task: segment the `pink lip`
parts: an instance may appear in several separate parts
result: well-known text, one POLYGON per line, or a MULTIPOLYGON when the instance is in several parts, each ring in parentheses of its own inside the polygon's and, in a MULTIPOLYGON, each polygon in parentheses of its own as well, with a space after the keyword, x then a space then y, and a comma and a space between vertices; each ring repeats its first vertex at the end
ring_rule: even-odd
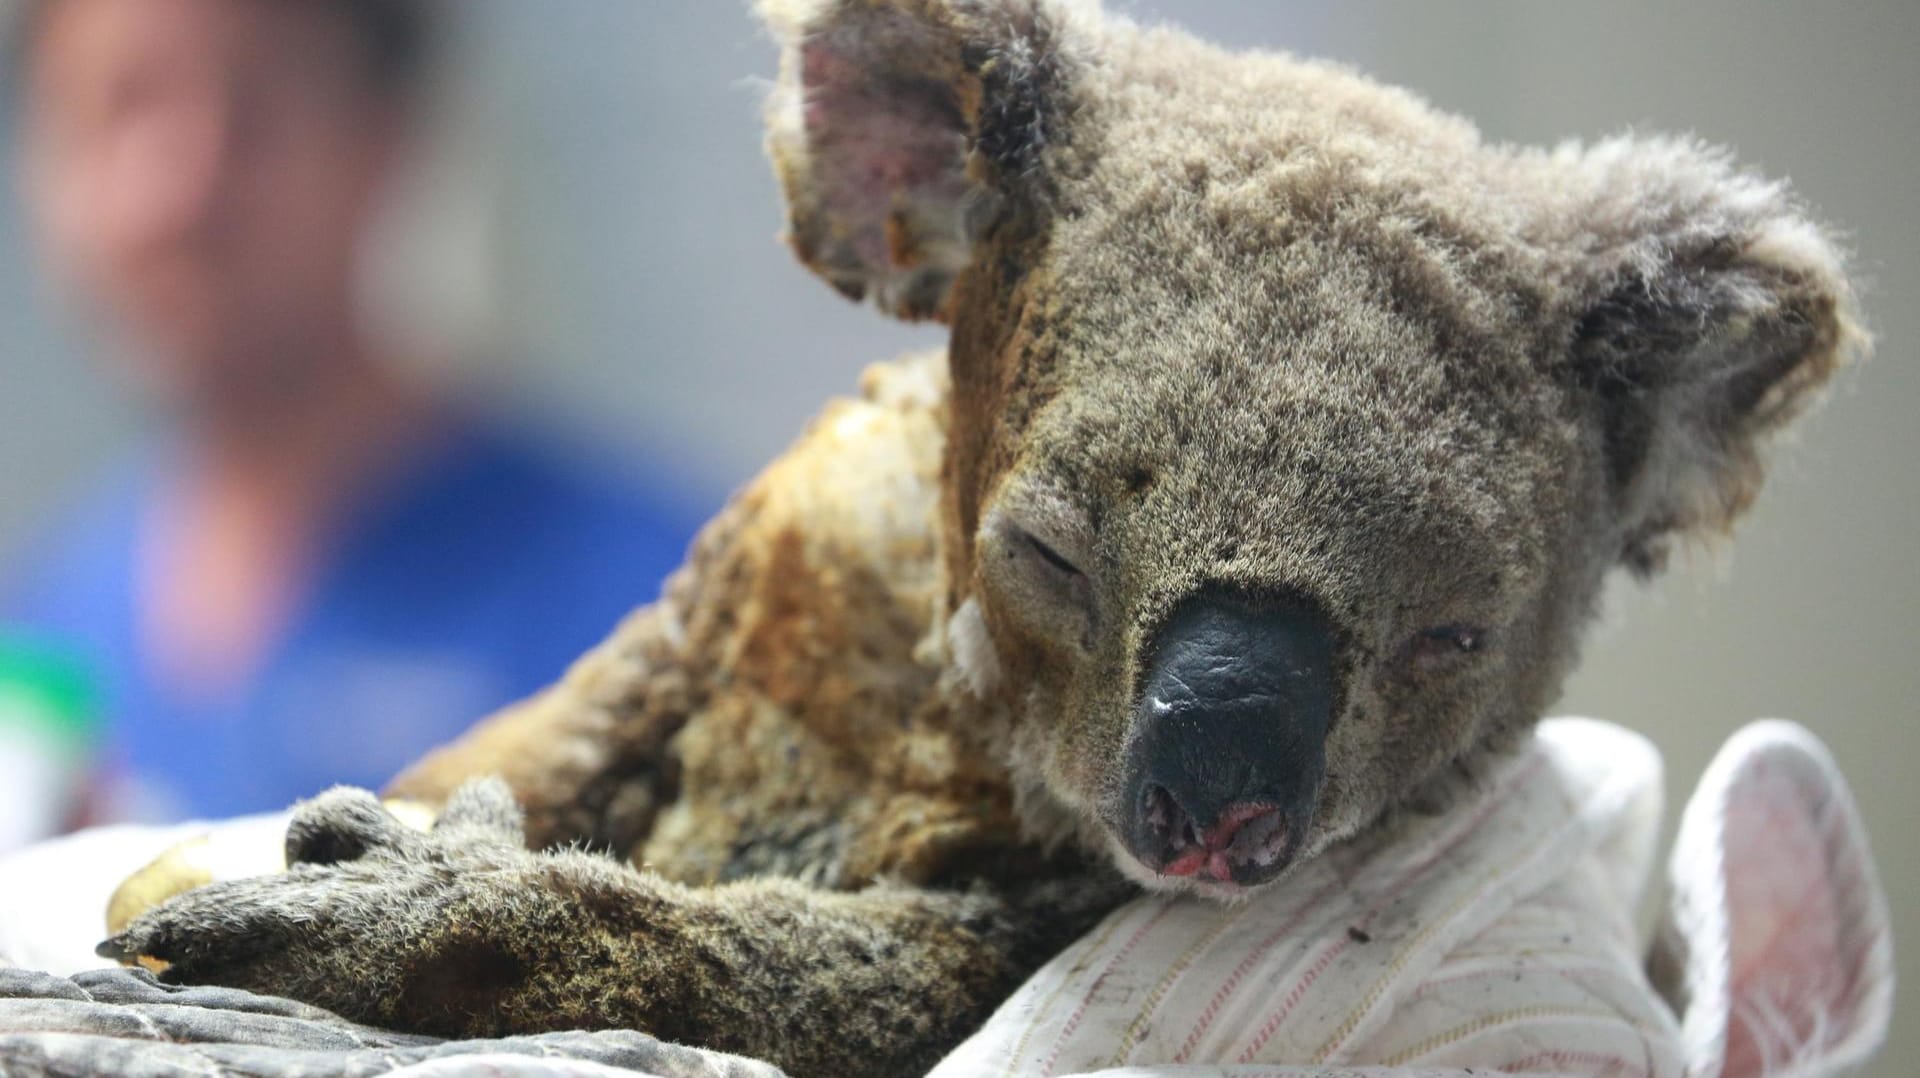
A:
POLYGON ((1221 883, 1233 883, 1231 867, 1224 850, 1212 849, 1192 849, 1160 868, 1160 874, 1178 877, 1187 877, 1203 875, 1221 883))
POLYGON ((1218 856, 1209 857, 1199 852, 1191 852, 1154 871, 1161 876, 1191 879, 1194 888, 1201 893, 1217 898, 1234 898, 1246 893, 1247 889, 1242 885, 1232 881, 1229 875, 1225 875, 1228 866, 1213 863, 1218 856))
POLYGON ((1274 806, 1264 803, 1249 803, 1233 806, 1216 825, 1202 836, 1203 846, 1188 849, 1158 870, 1160 874, 1177 877, 1205 876, 1222 883, 1232 884, 1232 867, 1226 853, 1235 836, 1245 824, 1275 811, 1274 806))
POLYGON ((1179 877, 1186 877, 1195 875, 1206 865, 1212 855, 1212 851, 1197 848, 1190 850, 1158 869, 1161 874, 1179 877))

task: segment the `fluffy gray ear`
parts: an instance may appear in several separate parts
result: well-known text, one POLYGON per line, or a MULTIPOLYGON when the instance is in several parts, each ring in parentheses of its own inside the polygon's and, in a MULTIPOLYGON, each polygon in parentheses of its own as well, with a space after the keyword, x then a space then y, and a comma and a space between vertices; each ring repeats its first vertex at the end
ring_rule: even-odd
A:
POLYGON ((1672 537, 1725 532, 1753 500, 1762 479, 1761 452, 1765 439, 1802 411, 1843 362, 1867 349, 1836 247, 1779 185, 1735 170, 1725 154, 1683 141, 1618 139, 1587 148, 1561 151, 1583 200, 1573 239, 1582 266, 1573 356, 1576 375, 1590 390, 1602 420, 1608 464, 1622 511, 1622 559, 1643 575, 1661 567, 1672 537))
POLYGON ((1062 45, 1064 15, 1048 0, 761 0, 760 11, 782 45, 781 73, 768 110, 769 150, 789 205, 788 241, 803 262, 854 300, 871 296, 881 309, 906 319, 945 319, 951 282, 971 259, 975 239, 1010 209, 1033 208, 1046 199, 1048 153, 1061 141, 1069 63, 1062 45))

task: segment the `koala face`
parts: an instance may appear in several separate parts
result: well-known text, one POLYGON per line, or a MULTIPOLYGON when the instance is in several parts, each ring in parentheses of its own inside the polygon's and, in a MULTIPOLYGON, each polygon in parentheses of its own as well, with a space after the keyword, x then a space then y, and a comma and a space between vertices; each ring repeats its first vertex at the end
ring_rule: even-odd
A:
MULTIPOLYGON (((1587 548, 1592 528, 1606 528, 1604 466, 1584 428, 1576 389, 1536 372, 1543 334, 1527 320, 1530 259, 1505 255, 1478 280, 1446 264, 1464 235, 1400 244, 1355 221, 1358 234, 1330 236, 1323 225, 1227 212, 1249 185, 1270 185, 1264 205, 1285 206, 1298 179, 1262 161, 1249 175, 1214 176, 1173 213, 1096 210, 1054 227, 1002 351, 956 357, 957 396, 965 407, 961 359, 1025 388, 1026 403, 982 408, 1000 449, 981 475, 971 592, 1023 716, 1020 761, 1043 762, 1047 787, 1099 822, 1121 864, 1148 881, 1226 892, 1263 882, 1362 826, 1478 748, 1523 727, 1542 712, 1606 564, 1587 548), (1453 276, 1439 296, 1411 289, 1409 275, 1453 276), (1103 246, 1082 230, 1132 239, 1103 246)), ((1381 202, 1347 211, 1389 221, 1399 195, 1343 188, 1342 198, 1381 202)), ((955 316, 989 319, 1000 313, 959 307, 955 316)))
POLYGON ((1435 796, 1539 717, 1557 692, 1606 573, 1618 566, 1650 574, 1672 539, 1724 530, 1758 489, 1758 448, 1861 343, 1835 252, 1780 188, 1735 171, 1721 154, 1683 142, 1622 140, 1544 153, 1485 147, 1469 126, 1341 69, 1270 55, 1227 54, 1169 30, 1145 30, 1089 7, 1024 0, 816 0, 767 6, 788 47, 769 123, 797 253, 844 292, 953 328, 945 522, 956 653, 979 694, 1001 705, 1008 762, 1027 791, 1070 812, 1080 833, 1147 885, 1237 896, 1406 803, 1435 796))

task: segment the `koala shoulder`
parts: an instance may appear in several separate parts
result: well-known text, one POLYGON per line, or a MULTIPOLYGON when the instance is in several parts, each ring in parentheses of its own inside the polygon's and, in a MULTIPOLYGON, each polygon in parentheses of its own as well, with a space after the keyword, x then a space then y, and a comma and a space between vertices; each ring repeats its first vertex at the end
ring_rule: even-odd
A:
POLYGON ((862 376, 860 397, 833 400, 811 423, 799 441, 753 480, 715 524, 725 541, 696 545, 691 567, 714 599, 736 586, 747 592, 726 597, 736 609, 742 600, 805 611, 817 631, 838 620, 850 628, 868 616, 932 616, 917 609, 932 597, 935 531, 947 391, 944 357, 936 352, 872 366, 862 376))
POLYGON ((794 876, 831 886, 856 886, 880 877, 929 878, 940 873, 951 849, 979 844, 981 831, 1007 823, 980 806, 1004 801, 1004 779, 975 747, 958 738, 938 687, 944 667, 941 649, 927 647, 943 605, 940 509, 946 390, 943 356, 932 354, 870 368, 859 398, 831 403, 796 445, 751 483, 713 525, 671 593, 686 612, 689 656, 705 689, 672 747, 681 781, 637 858, 689 883, 708 883, 750 875, 794 876))
POLYGON ((877 365, 864 374, 860 396, 830 403, 792 447, 751 482, 700 532, 684 566, 669 578, 659 601, 637 611, 550 689, 503 712, 412 768, 389 786, 389 795, 437 805, 470 776, 493 773, 507 778, 528 811, 529 836, 540 845, 584 836, 696 882, 751 868, 741 849, 776 850, 791 873, 837 859, 840 840, 791 844, 761 834, 791 814, 797 784, 824 820, 866 779, 854 762, 886 757, 886 745, 902 736, 900 717, 923 705, 938 676, 937 657, 923 661, 916 649, 928 636, 940 595, 936 528, 946 395, 944 356, 935 354, 877 365))

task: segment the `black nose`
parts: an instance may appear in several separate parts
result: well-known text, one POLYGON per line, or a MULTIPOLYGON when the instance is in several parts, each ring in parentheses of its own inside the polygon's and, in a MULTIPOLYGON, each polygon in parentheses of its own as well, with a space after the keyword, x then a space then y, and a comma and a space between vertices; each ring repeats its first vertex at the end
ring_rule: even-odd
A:
POLYGON ((1133 816, 1129 846, 1156 873, 1243 884, 1261 883, 1284 870, 1308 829, 1324 769, 1324 745, 1333 702, 1333 636, 1328 620, 1304 600, 1262 601, 1204 592, 1179 606, 1155 638, 1136 710, 1128 789, 1133 816))

